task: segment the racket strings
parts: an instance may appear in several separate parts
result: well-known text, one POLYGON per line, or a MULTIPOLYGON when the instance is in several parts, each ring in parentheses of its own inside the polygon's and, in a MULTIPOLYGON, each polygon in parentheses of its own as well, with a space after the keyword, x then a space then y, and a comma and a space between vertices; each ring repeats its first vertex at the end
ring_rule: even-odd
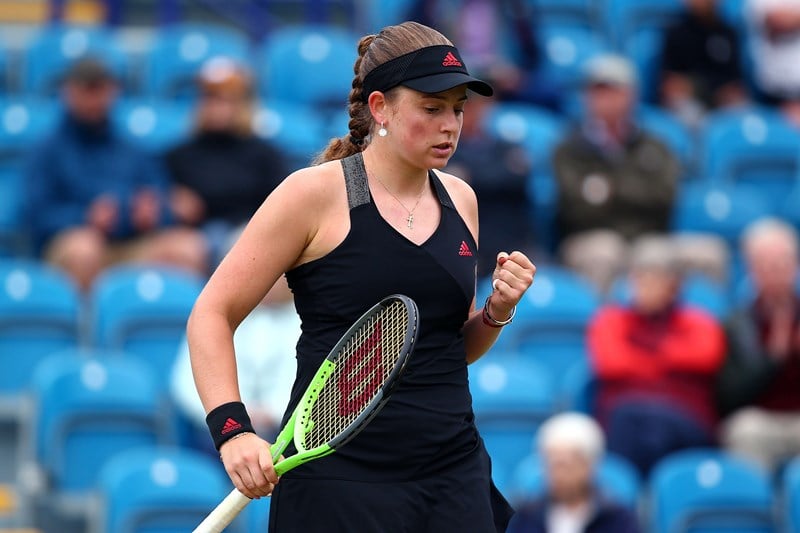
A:
POLYGON ((336 365, 308 414, 308 419, 303 422, 306 432, 303 447, 310 449, 328 443, 347 429, 373 400, 390 376, 402 351, 409 321, 405 305, 397 300, 364 322, 348 342, 343 345, 336 359, 336 365))

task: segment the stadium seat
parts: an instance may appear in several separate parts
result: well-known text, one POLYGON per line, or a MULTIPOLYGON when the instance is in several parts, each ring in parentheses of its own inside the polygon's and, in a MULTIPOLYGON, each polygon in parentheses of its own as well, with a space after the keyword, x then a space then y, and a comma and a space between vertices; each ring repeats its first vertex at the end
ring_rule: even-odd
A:
POLYGON ((167 386, 179 345, 185 334, 186 321, 202 286, 201 280, 183 271, 166 267, 148 266, 120 266, 106 271, 95 281, 90 298, 91 306, 92 338, 95 345, 105 349, 122 351, 146 362, 153 372, 157 383, 163 387, 167 386))
POLYGON ((659 139, 667 145, 681 162, 684 177, 691 177, 695 175, 696 155, 695 149, 696 142, 693 136, 681 122, 668 112, 657 107, 643 105, 638 108, 636 116, 640 126, 646 131, 659 139))
POLYGON ((569 366, 558 381, 559 382, 558 399, 560 409, 570 411, 579 412, 590 415, 594 415, 596 407, 595 403, 596 385, 596 380, 588 357, 584 357, 569 366))
MULTIPOLYGON (((97 489, 100 501, 100 511, 92 520, 96 525, 95 532, 134 533, 180 533, 193 530, 218 503, 226 496, 232 487, 219 463, 207 455, 187 449, 163 447, 142 447, 125 450, 114 455, 99 471, 97 489)), ((244 531, 231 527, 225 531, 244 531)))
POLYGON ((724 183, 738 183, 755 185, 764 194, 772 209, 777 209, 797 183, 800 170, 800 153, 797 148, 800 144, 800 131, 789 123, 776 110, 750 109, 743 111, 718 112, 711 117, 703 131, 701 142, 704 156, 699 169, 701 175, 715 184, 724 183))
POLYGON ((149 368, 140 361, 111 352, 84 352, 74 350, 52 355, 37 365, 31 388, 36 413, 32 416, 32 459, 42 470, 48 482, 48 488, 66 500, 86 497, 96 482, 98 473, 104 462, 119 452, 132 447, 170 442, 171 434, 157 385, 149 368))
MULTIPOLYGON (((723 321, 730 314, 732 304, 727 293, 727 288, 702 275, 687 275, 682 282, 681 300, 685 303, 702 309, 723 321)), ((629 303, 631 287, 627 278, 620 278, 613 285, 611 289, 611 298, 620 303, 629 303)))
POLYGON ((594 25, 598 15, 599 2, 596 0, 525 0, 524 4, 533 11, 533 20, 537 23, 552 23, 590 27, 594 25))
POLYGON ((0 369, 0 398, 14 398, 24 393, 30 384, 34 369, 41 360, 54 351, 76 347, 80 339, 79 326, 80 302, 76 288, 63 273, 36 261, 7 259, 0 261, 0 369))
POLYGON ((566 91, 571 92, 578 86, 583 74, 582 70, 585 62, 592 57, 610 51, 611 47, 600 32, 593 28, 588 28, 568 24, 544 23, 537 28, 537 39, 542 52, 542 75, 547 77, 554 85, 561 87, 566 91))
POLYGON ((521 354, 494 352, 469 366, 470 387, 477 426, 492 460, 494 481, 501 490, 507 481, 515 464, 531 451, 532 439, 539 425, 554 412, 556 395, 548 371, 521 354))
POLYGON ((654 469, 649 480, 651 505, 652 533, 701 532, 728 533, 770 533, 775 531, 772 513, 772 489, 766 476, 755 466, 716 450, 690 450, 674 453, 661 460, 654 469))
POLYGON ((60 116, 59 105, 51 99, 32 97, 0 98, 0 168, 20 168, 23 164, 29 150, 40 141, 55 127, 60 116))
POLYGON ((514 327, 503 333, 498 342, 500 347, 523 351, 525 356, 537 362, 549 370, 553 376, 561 377, 572 364, 585 358, 585 339, 586 327, 600 305, 599 296, 589 283, 570 271, 551 265, 542 265, 539 269, 534 283, 517 306, 514 327))
POLYGON ((624 52, 626 44, 632 36, 639 32, 660 32, 685 8, 682 0, 649 0, 645 2, 638 0, 605 0, 602 8, 605 18, 605 33, 617 49, 624 52))
POLYGON ((44 97, 50 97, 57 94, 59 83, 70 65, 76 60, 86 56, 92 56, 104 62, 124 85, 129 79, 128 60, 114 34, 100 27, 57 25, 44 26, 23 51, 22 64, 21 90, 23 94, 44 97))
MULTIPOLYGON (((602 458, 597 467, 596 474, 596 482, 597 486, 604 496, 635 510, 638 504, 643 483, 637 470, 623 457, 609 452, 602 458)), ((535 452, 526 457, 515 467, 509 487, 509 497, 515 502, 519 503, 542 496, 546 485, 545 470, 541 458, 535 452)))
POLYGON ((291 170, 295 170, 309 165, 317 153, 324 149, 330 136, 344 136, 349 130, 334 133, 329 130, 333 128, 330 122, 325 120, 309 106, 283 101, 270 101, 255 112, 253 128, 257 135, 273 143, 281 149, 287 157, 291 170))
POLYGON ((285 27, 272 33, 261 47, 258 57, 259 86, 262 96, 270 100, 279 100, 314 106, 317 113, 326 108, 337 110, 347 105, 353 77, 353 65, 356 58, 358 37, 341 28, 309 26, 285 27))
POLYGON ((126 99, 117 103, 113 111, 112 120, 126 138, 148 150, 160 154, 190 136, 192 123, 190 106, 170 100, 126 99))
POLYGON ((391 2, 370 1, 363 4, 365 8, 365 20, 364 24, 368 33, 376 33, 386 26, 397 24, 402 22, 408 19, 416 0, 395 0, 391 2))
POLYGON ((671 225, 673 231, 687 233, 710 233, 724 238, 733 251, 738 249, 738 239, 743 229, 751 222, 772 212, 769 202, 759 188, 748 185, 726 183, 712 184, 700 182, 683 183, 679 190, 675 203, 671 225))
POLYGON ((800 456, 789 462, 783 473, 782 486, 782 503, 783 515, 782 519, 786 531, 800 531, 800 456))
POLYGON ((244 517, 245 528, 244 533, 263 533, 268 530, 268 526, 270 509, 270 504, 271 498, 261 498, 250 503, 243 513, 244 517))
POLYGON ((226 56, 249 65, 250 45, 245 35, 232 29, 217 25, 193 23, 182 23, 159 30, 146 56, 142 84, 144 93, 150 97, 160 99, 192 100, 197 96, 196 77, 203 64, 209 59, 216 56, 226 56))
POLYGON ((4 95, 10 92, 11 86, 10 79, 9 54, 4 42, 0 44, 0 95, 4 95))

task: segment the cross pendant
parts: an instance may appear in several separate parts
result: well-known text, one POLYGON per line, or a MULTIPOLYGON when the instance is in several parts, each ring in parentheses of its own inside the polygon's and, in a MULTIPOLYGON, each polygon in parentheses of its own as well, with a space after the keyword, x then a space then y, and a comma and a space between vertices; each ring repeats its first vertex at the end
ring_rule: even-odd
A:
POLYGON ((407 226, 409 229, 413 229, 413 213, 409 213, 408 217, 407 218, 407 226))

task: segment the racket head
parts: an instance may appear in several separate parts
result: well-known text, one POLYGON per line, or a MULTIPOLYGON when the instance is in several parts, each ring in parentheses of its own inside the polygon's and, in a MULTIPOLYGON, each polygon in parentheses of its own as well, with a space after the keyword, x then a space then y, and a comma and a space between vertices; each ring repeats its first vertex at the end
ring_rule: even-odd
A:
POLYGON ((298 404, 293 441, 299 453, 315 449, 338 449, 356 436, 383 407, 401 379, 415 344, 418 330, 418 310, 414 301, 406 296, 395 294, 383 299, 363 314, 348 330, 330 352, 308 389, 298 404))

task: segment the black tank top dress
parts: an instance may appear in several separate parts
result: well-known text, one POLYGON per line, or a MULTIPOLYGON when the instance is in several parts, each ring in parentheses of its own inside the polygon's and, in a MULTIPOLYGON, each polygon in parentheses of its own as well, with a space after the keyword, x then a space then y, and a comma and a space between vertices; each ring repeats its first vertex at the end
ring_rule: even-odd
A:
POLYGON ((332 455, 307 463, 283 475, 271 498, 270 533, 494 533, 504 531, 513 511, 492 483, 490 461, 474 423, 468 382, 462 326, 467 319, 474 292, 477 246, 439 178, 432 171, 428 175, 441 205, 440 223, 430 238, 419 246, 407 239, 384 220, 373 203, 361 153, 342 160, 350 209, 350 230, 343 242, 325 256, 290 270, 287 276, 303 326, 297 349, 297 376, 284 420, 289 416, 322 360, 350 325, 381 298, 399 292, 414 299, 419 307, 420 329, 414 352, 399 386, 381 412, 357 437, 332 455))

